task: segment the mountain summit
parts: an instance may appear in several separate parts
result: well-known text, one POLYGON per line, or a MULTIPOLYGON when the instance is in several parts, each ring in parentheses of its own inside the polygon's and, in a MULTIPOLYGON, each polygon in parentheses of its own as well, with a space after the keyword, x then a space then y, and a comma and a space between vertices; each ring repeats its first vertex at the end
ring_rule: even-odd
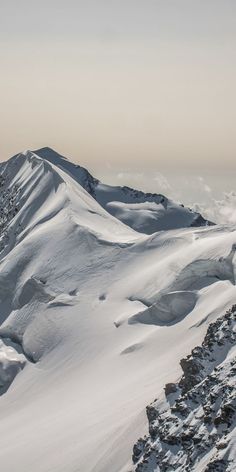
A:
POLYGON ((98 203, 110 213, 121 221, 137 231, 148 234, 152 234, 157 231, 181 228, 181 227, 202 226, 211 225, 212 223, 204 219, 200 214, 174 202, 161 194, 146 193, 126 186, 113 186, 101 183, 98 179, 94 178, 86 169, 73 163, 50 148, 43 148, 34 151, 35 154, 57 166, 68 173, 91 195, 96 199, 98 203))

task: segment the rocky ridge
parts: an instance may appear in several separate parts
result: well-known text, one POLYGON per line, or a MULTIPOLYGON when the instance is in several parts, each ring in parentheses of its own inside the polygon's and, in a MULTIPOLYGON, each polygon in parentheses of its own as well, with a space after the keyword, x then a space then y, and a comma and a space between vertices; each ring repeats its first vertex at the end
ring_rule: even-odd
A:
POLYGON ((9 238, 8 227, 13 218, 15 217, 19 210, 18 197, 19 192, 19 188, 15 185, 9 187, 9 178, 6 172, 2 172, 0 175, 0 254, 4 250, 9 238))
POLYGON ((236 469, 235 455, 230 455, 235 444, 236 422, 236 393, 236 304, 224 315, 209 325, 203 344, 193 349, 190 355, 180 361, 183 375, 178 383, 170 383, 165 386, 165 401, 156 400, 146 409, 149 425, 149 435, 138 440, 133 449, 133 460, 135 472, 191 472, 221 472, 232 471, 236 469))

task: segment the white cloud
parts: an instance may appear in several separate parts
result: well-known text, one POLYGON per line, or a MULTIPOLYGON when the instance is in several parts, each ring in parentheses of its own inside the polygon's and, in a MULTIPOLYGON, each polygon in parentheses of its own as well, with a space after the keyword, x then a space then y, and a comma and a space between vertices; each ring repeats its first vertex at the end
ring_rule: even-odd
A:
POLYGON ((122 180, 127 180, 133 179, 135 181, 139 181, 143 180, 144 176, 143 173, 136 173, 130 172, 124 171, 126 172, 119 172, 117 175, 117 179, 122 180))
POLYGON ((204 190, 209 193, 211 193, 211 187, 210 189, 209 185, 205 184, 204 186, 204 190))
POLYGON ((236 192, 232 191, 233 192, 225 193, 222 200, 211 199, 210 203, 206 205, 201 205, 195 204, 194 209, 201 212, 206 217, 210 220, 220 224, 236 224, 236 192))
POLYGON ((154 181, 157 183, 158 187, 162 190, 170 190, 171 188, 170 184, 169 183, 165 177, 160 173, 159 172, 155 174, 154 181))

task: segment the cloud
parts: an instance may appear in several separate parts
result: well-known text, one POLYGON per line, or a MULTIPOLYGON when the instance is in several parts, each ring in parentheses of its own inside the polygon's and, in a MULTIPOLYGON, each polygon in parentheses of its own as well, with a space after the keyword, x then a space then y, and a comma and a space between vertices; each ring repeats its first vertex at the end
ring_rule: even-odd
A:
POLYGON ((224 194, 224 199, 220 201, 216 201, 216 209, 218 210, 221 221, 227 223, 236 223, 236 194, 233 190, 232 192, 224 194))
POLYGON ((194 204, 194 209, 202 213, 206 217, 210 220, 216 223, 221 224, 236 224, 236 192, 232 191, 231 192, 223 194, 223 200, 217 200, 212 198, 209 204, 205 205, 194 204))
POLYGON ((117 179, 119 180, 126 181, 131 179, 138 182, 138 181, 142 181, 144 177, 144 175, 143 173, 139 173, 131 172, 123 171, 125 172, 119 172, 117 175, 117 179))
POLYGON ((209 193, 213 192, 212 191, 211 187, 206 183, 204 178, 202 176, 198 176, 197 178, 198 182, 198 185, 200 185, 200 188, 206 192, 209 193))
POLYGON ((210 185, 204 184, 204 189, 206 192, 211 193, 211 188, 208 186, 210 185))
POLYGON ((171 187, 169 183, 165 177, 160 173, 159 172, 155 174, 154 181, 157 183, 158 187, 162 190, 171 190, 171 187))

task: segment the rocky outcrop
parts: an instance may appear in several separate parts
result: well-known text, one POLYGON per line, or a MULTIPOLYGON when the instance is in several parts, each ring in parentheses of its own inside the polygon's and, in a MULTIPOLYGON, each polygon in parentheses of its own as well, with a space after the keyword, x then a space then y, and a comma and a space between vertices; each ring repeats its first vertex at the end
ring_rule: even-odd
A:
POLYGON ((183 375, 177 384, 170 383, 165 386, 165 401, 156 401, 146 409, 149 425, 149 436, 139 439, 135 445, 133 451, 134 471, 139 472, 188 472, 192 471, 205 472, 219 472, 236 470, 236 457, 232 453, 236 430, 236 304, 231 309, 209 326, 202 345, 193 349, 190 355, 180 361, 183 375))
POLYGON ((5 246, 9 238, 8 231, 8 226, 11 221, 17 214, 19 210, 18 198, 19 192, 19 188, 15 185, 8 187, 9 179, 6 173, 4 175, 0 173, 0 254, 5 246))

